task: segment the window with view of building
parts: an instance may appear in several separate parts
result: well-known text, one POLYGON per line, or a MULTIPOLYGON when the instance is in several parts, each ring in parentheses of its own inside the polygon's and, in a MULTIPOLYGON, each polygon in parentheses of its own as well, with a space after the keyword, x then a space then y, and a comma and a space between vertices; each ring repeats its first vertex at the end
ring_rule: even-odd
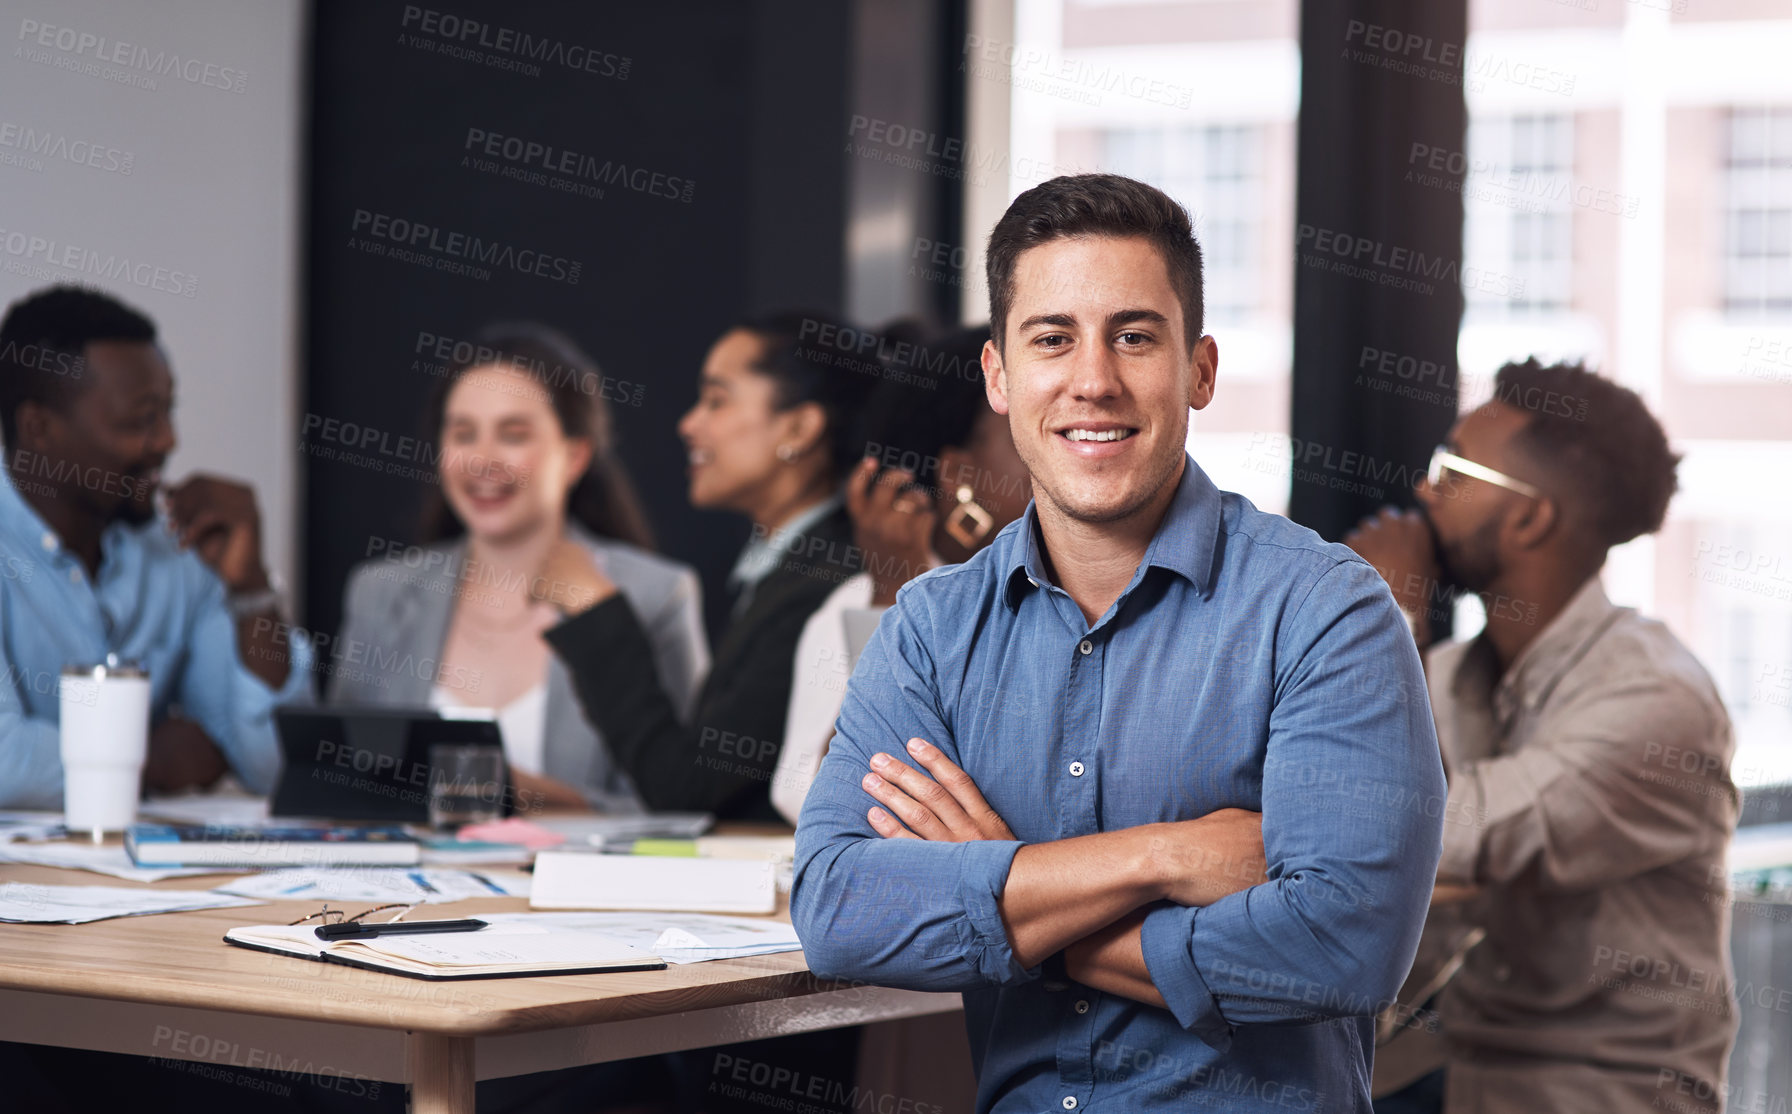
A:
POLYGON ((1493 316, 1559 314, 1570 308, 1574 274, 1571 211, 1573 192, 1573 121, 1562 114, 1520 114, 1476 118, 1470 124, 1468 174, 1465 183, 1465 265, 1481 273, 1511 277, 1509 284, 1468 283, 1465 288, 1471 313, 1493 316))
POLYGON ((1198 126, 1113 128, 1104 132, 1105 169, 1154 183, 1190 210, 1203 249, 1208 293, 1206 309, 1211 324, 1246 323, 1262 309, 1261 262, 1256 250, 1261 231, 1264 179, 1261 127, 1245 124, 1214 124, 1198 126))
POLYGON ((1729 113, 1723 282, 1725 309, 1732 314, 1792 314, 1792 107, 1735 109, 1729 113))

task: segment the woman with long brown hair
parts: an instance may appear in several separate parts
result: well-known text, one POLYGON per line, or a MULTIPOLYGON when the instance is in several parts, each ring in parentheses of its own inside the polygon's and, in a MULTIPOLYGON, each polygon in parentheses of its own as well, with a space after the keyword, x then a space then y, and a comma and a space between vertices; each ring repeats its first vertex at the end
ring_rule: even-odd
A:
POLYGON ((571 340, 539 325, 508 325, 489 329, 449 366, 432 402, 425 431, 439 455, 439 485, 429 493, 420 534, 427 547, 396 560, 374 559, 356 568, 346 594, 343 644, 378 648, 362 660, 413 663, 413 667, 366 670, 333 678, 332 701, 487 708, 496 712, 517 789, 544 804, 638 811, 641 798, 579 706, 570 677, 541 635, 563 618, 555 586, 538 575, 547 555, 564 542, 574 546, 610 578, 642 619, 653 664, 674 707, 687 711, 709 663, 698 581, 692 569, 652 553, 647 521, 614 449, 605 378, 571 340))

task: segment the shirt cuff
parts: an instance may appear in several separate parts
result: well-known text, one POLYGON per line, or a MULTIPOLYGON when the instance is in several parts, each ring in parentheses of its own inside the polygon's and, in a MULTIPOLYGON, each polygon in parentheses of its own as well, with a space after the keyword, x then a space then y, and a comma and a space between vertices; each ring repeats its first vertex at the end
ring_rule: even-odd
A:
POLYGON ((1164 906, 1148 913, 1141 928, 1141 947, 1148 974, 1178 1023, 1217 1051, 1226 1052, 1229 1047, 1233 1029, 1221 1014, 1209 988, 1193 958, 1192 943, 1198 908, 1164 906))
POLYGON ((315 653, 308 637, 300 633, 296 627, 288 627, 289 653, 289 669, 287 678, 279 690, 274 693, 276 705, 292 703, 311 703, 313 694, 312 683, 312 672, 315 661, 315 653))
POLYGON ((1015 956, 998 906, 1015 856, 1022 843, 1018 841, 971 841, 960 845, 958 889, 970 938, 964 941, 968 958, 982 977, 996 985, 1012 985, 1037 976, 1038 968, 1022 968, 1015 956))
POLYGON ((651 641, 634 609, 621 593, 617 593, 584 611, 566 617, 545 632, 543 637, 565 658, 582 661, 612 650, 626 638, 630 654, 635 653, 634 639, 646 645, 651 641))
POLYGON ((1481 843, 1484 817, 1480 801, 1479 784, 1472 772, 1461 771, 1451 781, 1445 806, 1441 853, 1437 873, 1438 881, 1460 885, 1473 885, 1481 843))

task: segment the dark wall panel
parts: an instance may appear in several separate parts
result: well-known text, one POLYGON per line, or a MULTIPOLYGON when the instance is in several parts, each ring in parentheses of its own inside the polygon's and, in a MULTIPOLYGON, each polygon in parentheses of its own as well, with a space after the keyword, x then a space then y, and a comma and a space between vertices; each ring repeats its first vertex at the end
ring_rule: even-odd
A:
POLYGON ((1462 152, 1467 115, 1462 90, 1467 0, 1305 0, 1301 17, 1302 99, 1299 123, 1292 439, 1294 453, 1290 516, 1335 541, 1360 518, 1389 503, 1410 504, 1410 488, 1455 416, 1456 346, 1461 314, 1462 179, 1413 161, 1414 146, 1462 152))
POLYGON ((738 316, 792 302, 832 310, 841 304, 849 9, 826 1, 747 4, 726 0, 594 5, 456 0, 452 11, 421 5, 318 0, 313 67, 303 459, 307 625, 334 631, 347 569, 371 552, 413 541, 416 511, 427 491, 432 434, 421 430, 422 412, 443 363, 431 337, 464 338, 492 320, 527 318, 565 329, 599 361, 625 458, 645 496, 664 551, 698 565, 707 585, 718 586, 746 530, 736 518, 689 509, 675 421, 693 399, 696 374, 709 343, 738 316))

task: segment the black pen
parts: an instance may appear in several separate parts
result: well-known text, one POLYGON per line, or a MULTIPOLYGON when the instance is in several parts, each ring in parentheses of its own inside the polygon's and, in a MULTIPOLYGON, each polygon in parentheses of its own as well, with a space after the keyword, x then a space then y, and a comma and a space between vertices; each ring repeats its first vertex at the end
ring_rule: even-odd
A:
POLYGON ((487 926, 487 922, 477 919, 467 919, 366 924, 358 922, 341 922, 317 927, 314 932, 319 939, 329 942, 372 938, 389 935, 465 932, 477 931, 487 926))

